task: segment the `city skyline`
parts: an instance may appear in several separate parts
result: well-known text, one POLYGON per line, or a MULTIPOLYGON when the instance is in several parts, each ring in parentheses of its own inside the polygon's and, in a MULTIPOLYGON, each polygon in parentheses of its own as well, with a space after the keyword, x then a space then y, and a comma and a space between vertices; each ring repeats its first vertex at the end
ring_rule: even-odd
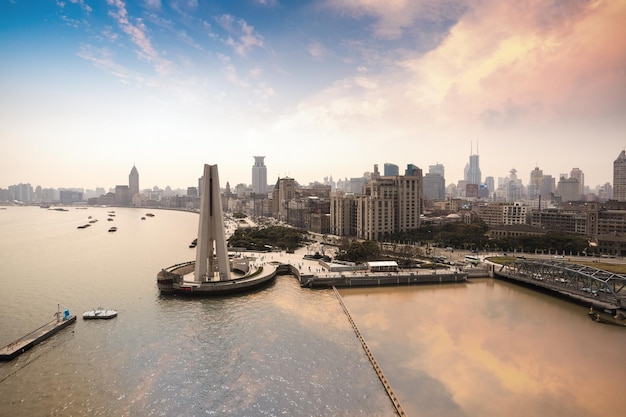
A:
POLYGON ((335 180, 360 176, 377 164, 416 165, 426 172, 435 162, 445 166, 447 185, 462 179, 470 153, 479 154, 482 176, 505 177, 513 167, 526 185, 535 166, 556 178, 576 167, 584 172, 586 185, 593 187, 612 181, 613 162, 626 146, 626 54, 625 1, 526 2, 518 5, 491 0, 480 2, 422 0, 417 2, 307 1, 293 5, 274 0, 197 2, 147 0, 141 2, 72 0, 40 2, 36 8, 24 0, 0 1, 0 52, 5 63, 0 69, 3 94, 0 100, 0 148, 5 157, 0 167, 0 188, 24 182, 45 187, 107 188, 126 183, 129 167, 135 163, 142 175, 141 188, 195 186, 204 163, 219 164, 222 182, 250 184, 251 155, 265 155, 268 182, 288 175, 304 185, 331 175, 335 180))
MULTIPOLYGON (((500 177, 486 176, 478 185, 492 186, 493 190, 498 189, 501 181, 504 186, 509 177, 526 187, 534 186, 534 177, 539 172, 543 178, 551 178, 557 184, 561 178, 569 179, 574 178, 578 181, 579 193, 582 198, 586 189, 593 193, 608 183, 612 187, 616 186, 612 179, 602 184, 591 185, 584 181, 585 172, 576 167, 572 168, 571 172, 565 172, 557 174, 546 173, 537 166, 529 174, 529 180, 526 181, 518 175, 517 170, 513 169, 504 176, 500 177)), ((175 187, 168 185, 140 186, 138 168, 133 164, 127 182, 134 191, 130 194, 141 192, 163 190, 175 190, 184 192, 189 188, 196 188, 198 184, 191 184, 175 187)), ((20 185, 29 185, 33 188, 64 190, 75 190, 92 191, 115 192, 115 188, 121 186, 128 186, 127 184, 103 185, 88 187, 73 187, 69 186, 47 187, 43 186, 39 183, 22 182, 5 185, 9 188, 20 185)), ((324 183, 326 179, 335 184, 342 181, 349 182, 354 179, 375 178, 377 165, 370 170, 366 170, 361 174, 343 178, 327 178, 317 179, 309 183, 303 183, 293 176, 285 175, 277 177, 277 179, 291 179, 303 187, 316 183, 324 183)), ((252 168, 252 173, 250 181, 231 184, 228 180, 221 188, 231 188, 241 185, 248 187, 254 192, 258 193, 257 187, 261 186, 259 178, 255 178, 255 172, 261 165, 264 172, 267 168, 263 163, 264 157, 253 156, 255 163, 252 168)), ((422 171, 422 176, 446 169, 444 165, 438 163, 425 170, 419 167, 422 171)), ((378 168, 378 175, 403 176, 407 175, 406 169, 417 166, 410 164, 406 167, 399 167, 398 172, 391 174, 381 174, 378 168)), ((441 176, 445 181, 445 187, 460 185, 464 183, 472 183, 462 179, 452 182, 441 176)), ((262 194, 270 193, 276 181, 268 181, 266 190, 262 194)), ((471 155, 466 171, 473 161, 477 161, 476 155, 471 155)), ((626 151, 622 150, 615 163, 622 160, 626 151)), ((198 177, 195 182, 201 181, 203 177, 198 177)), ((5 188, 0 183, 0 189, 5 188)), ((385 170, 389 164, 385 163, 385 170)), ((528 190, 532 194, 536 191, 528 190)), ((616 169, 614 164, 612 169, 616 169)))

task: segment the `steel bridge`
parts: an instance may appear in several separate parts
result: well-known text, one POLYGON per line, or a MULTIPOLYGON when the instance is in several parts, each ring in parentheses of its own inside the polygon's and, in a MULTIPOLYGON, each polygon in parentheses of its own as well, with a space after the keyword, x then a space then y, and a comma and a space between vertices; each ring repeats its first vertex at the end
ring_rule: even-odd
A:
POLYGON ((552 290, 574 298, 578 300, 614 309, 626 309, 626 275, 613 273, 588 266, 555 260, 533 259, 525 260, 519 259, 495 268, 494 273, 499 276, 552 290))

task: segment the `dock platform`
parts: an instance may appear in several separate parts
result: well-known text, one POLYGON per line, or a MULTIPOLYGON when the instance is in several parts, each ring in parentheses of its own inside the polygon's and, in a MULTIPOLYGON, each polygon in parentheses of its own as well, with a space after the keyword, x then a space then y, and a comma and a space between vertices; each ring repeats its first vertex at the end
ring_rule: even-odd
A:
POLYGON ((68 326, 76 322, 76 315, 72 315, 64 319, 59 320, 55 319, 0 349, 0 361, 9 361, 30 349, 37 344, 48 338, 68 326))

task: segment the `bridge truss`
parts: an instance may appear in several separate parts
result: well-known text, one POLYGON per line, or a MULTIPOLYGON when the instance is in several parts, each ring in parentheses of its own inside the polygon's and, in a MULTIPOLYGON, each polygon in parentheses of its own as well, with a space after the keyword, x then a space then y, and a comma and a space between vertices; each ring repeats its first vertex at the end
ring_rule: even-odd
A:
POLYGON ((588 266, 553 260, 536 259, 524 260, 519 259, 514 262, 503 265, 499 272, 511 278, 561 292, 567 293, 592 300, 597 300, 621 308, 626 307, 626 275, 613 273, 588 266))

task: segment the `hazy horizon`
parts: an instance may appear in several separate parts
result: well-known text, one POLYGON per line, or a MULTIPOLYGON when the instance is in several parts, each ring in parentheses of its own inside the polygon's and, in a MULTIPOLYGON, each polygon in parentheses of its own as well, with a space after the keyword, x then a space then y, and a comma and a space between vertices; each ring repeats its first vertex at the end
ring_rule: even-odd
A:
POLYGON ((182 188, 195 185, 205 163, 219 165, 221 184, 250 183, 254 155, 264 155, 269 183, 287 174, 301 183, 357 177, 387 162, 399 165, 401 174, 408 163, 419 166, 426 174, 429 165, 444 164, 447 184, 460 180, 471 153, 480 155, 481 176, 506 177, 513 167, 525 185, 535 166, 556 178, 580 167, 590 188, 613 181, 613 162, 626 145, 626 0, 500 2, 496 0, 425 0, 388 2, 365 0, 308 0, 293 4, 277 0, 226 1, 164 0, 126 1, 54 0, 38 2, 36 8, 27 0, 0 0, 0 52, 4 61, 0 69, 0 148, 4 157, 0 169, 0 187, 23 183, 50 188, 109 188, 126 183, 133 163, 139 171, 141 188, 163 187, 182 188))
MULTIPOLYGON (((51 189, 73 189, 94 190, 97 188, 103 188, 107 191, 114 190, 117 185, 128 185, 128 176, 126 176, 126 181, 120 181, 110 185, 102 185, 102 180, 96 186, 70 186, 65 185, 55 186, 44 186, 39 182, 20 181, 15 183, 4 185, 0 184, 0 188, 8 188, 9 186, 29 183, 33 188, 39 187, 51 189)), ((189 187, 197 187, 199 178, 203 175, 198 176, 195 180, 186 185, 177 186, 173 186, 169 184, 160 184, 146 185, 142 183, 142 178, 141 171, 137 169, 139 173, 139 185, 141 191, 157 188, 164 190, 169 187, 173 190, 185 190, 189 187)), ((220 179, 220 187, 225 189, 227 181, 231 188, 243 183, 247 186, 252 186, 251 181, 245 181, 234 183, 227 180, 220 179)), ((312 183, 317 182, 322 183, 324 178, 315 179, 309 182, 302 182, 296 177, 287 174, 290 178, 294 178, 296 182, 302 186, 306 186, 312 183)), ((354 175, 340 178, 332 177, 333 181, 343 180, 360 177, 363 174, 374 172, 372 169, 354 175)), ((589 184, 585 179, 585 187, 589 187, 593 193, 595 187, 603 186, 606 182, 612 184, 612 179, 601 184, 589 184)), ((548 173, 544 171, 544 175, 552 175, 557 185, 561 174, 567 174, 569 177, 569 172, 565 173, 554 174, 548 173)), ((528 186, 530 182, 517 172, 517 176, 524 186, 528 186)), ((449 181, 446 177, 446 187, 454 182, 455 186, 461 179, 454 181, 449 181)), ((380 163, 378 167, 380 175, 383 175, 384 165, 380 163)), ((399 166, 399 175, 404 175, 404 169, 407 167, 399 166)), ((494 182, 497 189, 498 186, 498 177, 494 177, 494 182)), ((423 171, 424 176, 428 171, 428 167, 424 168, 420 167, 423 171)), ((268 186, 272 186, 275 182, 268 179, 268 186)), ((509 177, 508 176, 501 176, 502 178, 509 177)), ((483 174, 483 184, 485 176, 483 174)))

